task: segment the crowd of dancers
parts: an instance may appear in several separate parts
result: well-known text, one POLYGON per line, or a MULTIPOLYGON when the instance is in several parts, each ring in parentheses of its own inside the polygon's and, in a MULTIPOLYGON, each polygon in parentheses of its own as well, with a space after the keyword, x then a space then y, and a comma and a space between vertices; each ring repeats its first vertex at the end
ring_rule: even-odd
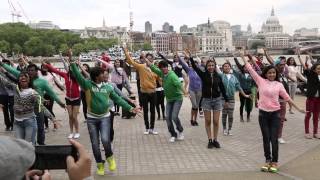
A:
POLYGON ((222 120, 222 134, 226 136, 233 136, 233 127, 236 92, 239 91, 240 107, 240 122, 251 121, 251 113, 255 105, 259 110, 258 119, 263 139, 263 146, 266 163, 261 167, 261 171, 278 172, 278 143, 286 143, 282 136, 283 125, 286 119, 287 102, 289 106, 289 113, 294 113, 293 107, 300 112, 305 114, 305 138, 320 138, 318 131, 318 126, 320 106, 320 63, 308 56, 304 63, 298 50, 298 59, 303 70, 303 75, 293 57, 287 58, 283 56, 273 59, 266 49, 264 53, 267 59, 268 63, 263 62, 263 55, 255 56, 243 51, 239 51, 240 61, 235 55, 234 60, 236 67, 228 60, 219 67, 214 58, 202 59, 195 57, 186 49, 183 54, 175 54, 172 62, 158 51, 161 61, 155 61, 154 55, 149 53, 141 53, 139 60, 134 60, 127 49, 123 48, 125 55, 125 60, 118 59, 113 62, 103 53, 101 58, 96 58, 96 64, 93 68, 87 64, 83 64, 72 56, 72 50, 67 51, 69 56, 60 58, 64 65, 63 69, 56 68, 47 61, 43 61, 40 66, 33 63, 25 56, 20 57, 17 65, 1 55, 2 59, 0 63, 0 99, 3 111, 6 131, 14 131, 15 137, 40 145, 45 145, 45 133, 49 127, 48 120, 52 121, 55 130, 61 126, 53 111, 54 102, 68 111, 70 132, 66 138, 80 139, 78 115, 81 103, 90 138, 93 153, 97 166, 97 175, 104 175, 105 171, 104 164, 106 159, 110 172, 117 168, 111 145, 114 138, 113 119, 120 114, 120 107, 122 107, 122 117, 130 117, 142 112, 145 126, 144 135, 158 135, 155 128, 156 110, 158 119, 162 119, 166 121, 170 137, 168 138, 171 143, 184 140, 184 129, 178 114, 185 98, 189 97, 191 102, 190 117, 190 126, 198 126, 197 116, 204 114, 204 123, 208 141, 207 148, 222 148, 218 138, 220 115, 222 120), (294 102, 298 80, 304 81, 307 85, 305 110, 297 106, 294 102), (132 98, 134 93, 130 83, 130 66, 136 70, 138 97, 136 101, 132 98), (53 85, 65 93, 65 101, 61 100, 54 90, 53 85), (309 122, 313 115, 313 131, 309 132, 309 122), (105 159, 101 157, 100 140, 103 146, 105 159), (127 93, 123 93, 122 89, 126 89, 127 93), (247 114, 244 118, 244 109, 247 114))

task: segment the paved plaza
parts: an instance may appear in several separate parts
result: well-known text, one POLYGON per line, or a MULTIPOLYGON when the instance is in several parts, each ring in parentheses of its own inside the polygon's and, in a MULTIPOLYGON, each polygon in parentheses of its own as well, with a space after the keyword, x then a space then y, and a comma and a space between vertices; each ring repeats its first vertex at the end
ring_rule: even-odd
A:
MULTIPOLYGON (((109 172, 106 167, 106 174, 103 178, 95 175, 95 179, 140 179, 144 178, 153 179, 213 179, 211 177, 215 177, 214 179, 299 179, 288 170, 290 166, 295 167, 293 160, 315 149, 319 150, 320 140, 313 139, 308 141, 304 137, 304 114, 296 112, 293 114, 287 114, 287 121, 284 126, 283 136, 287 143, 280 146, 280 156, 279 160, 280 170, 279 175, 259 172, 260 167, 264 161, 262 142, 262 137, 257 119, 258 111, 254 109, 252 115, 251 122, 247 122, 241 123, 239 116, 239 100, 236 101, 236 108, 233 129, 233 136, 222 136, 222 127, 221 120, 218 139, 222 147, 221 149, 207 149, 207 138, 204 126, 204 118, 199 118, 199 127, 190 126, 190 108, 191 106, 189 98, 184 98, 184 102, 180 112, 180 116, 184 129, 185 140, 173 143, 169 143, 169 135, 165 121, 161 120, 156 120, 156 129, 160 135, 144 135, 144 123, 142 115, 132 119, 122 119, 118 115, 115 119, 115 139, 113 145, 114 155, 116 159, 118 170, 113 173, 109 172)), ((69 129, 67 112, 55 105, 54 110, 58 119, 62 119, 63 127, 56 132, 50 130, 46 135, 46 144, 68 144, 67 137, 69 129)), ((92 153, 88 132, 81 109, 79 117, 80 121, 81 136, 79 140, 88 150, 92 157, 92 173, 95 174, 96 166, 92 153)), ((53 179, 67 179, 67 174, 63 171, 52 171, 53 179)), ((1 123, 0 135, 12 135, 12 133, 4 132, 3 117, 1 114, 0 125, 1 123)), ((305 97, 297 96, 295 101, 302 107, 304 107, 305 97)), ((309 157, 319 162, 320 158, 319 153, 315 157, 309 157)), ((310 176, 310 178, 320 179, 320 176, 310 176)), ((306 162, 306 166, 310 162, 306 162)))

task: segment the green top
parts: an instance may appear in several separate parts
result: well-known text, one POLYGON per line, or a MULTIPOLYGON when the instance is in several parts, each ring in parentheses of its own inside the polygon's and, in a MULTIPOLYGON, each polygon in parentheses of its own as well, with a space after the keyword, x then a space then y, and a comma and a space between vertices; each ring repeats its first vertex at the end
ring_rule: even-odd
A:
MULTIPOLYGON (((37 79, 33 79, 32 82, 33 89, 38 92, 41 97, 43 97, 45 93, 46 94, 47 94, 52 98, 59 104, 64 104, 58 97, 54 91, 53 90, 53 89, 48 83, 45 79, 39 78, 35 78, 37 79)), ((18 78, 21 72, 14 68, 6 64, 2 64, 2 67, 7 71, 13 75, 17 78, 18 78)))
POLYGON ((124 100, 113 91, 113 87, 108 84, 102 83, 101 86, 97 84, 90 80, 84 78, 80 72, 76 64, 75 63, 71 63, 71 72, 81 87, 85 92, 88 111, 88 114, 99 118, 105 116, 109 111, 110 105, 109 101, 109 97, 117 104, 122 107, 126 110, 128 111, 132 110, 133 107, 131 106, 124 100))
POLYGON ((174 72, 170 70, 167 75, 164 75, 162 71, 157 67, 154 65, 152 65, 151 68, 152 71, 160 77, 162 78, 163 82, 163 86, 165 95, 167 102, 169 102, 177 100, 182 100, 183 98, 182 84, 180 79, 178 77, 174 72))

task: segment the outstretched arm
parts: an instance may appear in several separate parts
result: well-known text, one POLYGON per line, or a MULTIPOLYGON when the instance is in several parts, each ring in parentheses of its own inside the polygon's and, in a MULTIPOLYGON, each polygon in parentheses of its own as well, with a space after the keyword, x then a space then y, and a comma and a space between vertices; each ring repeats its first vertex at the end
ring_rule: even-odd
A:
POLYGON ((264 52, 267 59, 270 64, 273 65, 274 64, 274 60, 273 59, 269 54, 267 50, 268 49, 264 49, 264 52))
POLYGON ((304 62, 303 64, 300 54, 301 56, 301 52, 299 47, 296 52, 297 52, 298 59, 300 63, 303 68, 303 70, 306 70, 307 68, 305 64, 304 62))
POLYGON ((173 62, 170 61, 158 51, 157 54, 164 60, 169 64, 170 64, 171 67, 173 65, 173 62))
POLYGON ((69 70, 69 65, 63 57, 61 51, 59 54, 59 57, 64 66, 64 68, 66 71, 67 73, 69 70))

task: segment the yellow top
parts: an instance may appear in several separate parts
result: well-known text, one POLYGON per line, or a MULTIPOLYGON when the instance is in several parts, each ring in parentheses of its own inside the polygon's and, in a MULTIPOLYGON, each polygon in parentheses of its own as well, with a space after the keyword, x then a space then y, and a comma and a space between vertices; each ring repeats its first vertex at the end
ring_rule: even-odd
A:
POLYGON ((126 61, 136 69, 139 74, 140 80, 140 84, 141 92, 146 93, 150 93, 155 92, 156 86, 156 81, 158 77, 155 73, 153 73, 149 67, 148 68, 146 64, 140 64, 136 62, 132 59, 127 51, 125 51, 126 61))

